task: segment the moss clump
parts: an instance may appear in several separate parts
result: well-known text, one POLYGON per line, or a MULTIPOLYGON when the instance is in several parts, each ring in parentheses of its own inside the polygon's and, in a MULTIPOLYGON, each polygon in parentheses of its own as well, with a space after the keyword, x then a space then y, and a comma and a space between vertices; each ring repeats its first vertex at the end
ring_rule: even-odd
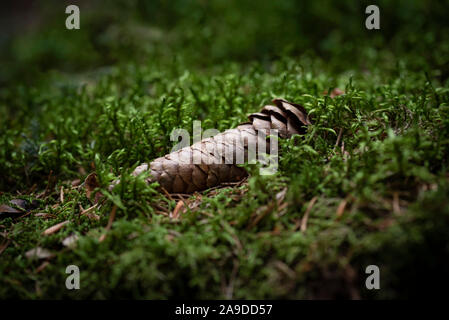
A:
POLYGON ((240 13, 246 2, 202 4, 179 1, 179 6, 167 7, 164 1, 152 1, 158 10, 136 1, 131 4, 116 2, 107 13, 95 7, 81 9, 84 18, 78 34, 60 29, 60 12, 43 10, 50 16, 33 32, 9 37, 1 58, 13 60, 0 78, 4 85, 0 91, 0 205, 20 197, 31 204, 23 213, 0 217, 0 297, 41 298, 299 298, 396 298, 428 296, 448 278, 448 210, 449 108, 447 26, 440 7, 411 1, 406 6, 383 4, 386 26, 414 15, 416 24, 370 33, 362 28, 359 9, 345 3, 338 7, 326 0, 318 7, 286 1, 285 5, 264 3, 255 11, 252 5, 245 20, 240 13), (247 165, 252 177, 243 183, 182 198, 188 204, 178 220, 170 217, 179 200, 129 175, 135 166, 171 151, 170 130, 181 127, 191 131, 193 120, 202 120, 202 128, 223 130, 235 126, 276 96, 302 104, 315 119, 305 136, 280 142, 280 166, 276 176, 260 176, 256 167, 247 165), (90 172, 96 171, 106 203, 81 215, 92 204, 75 180, 83 181, 90 172), (381 269, 381 291, 365 290, 365 268, 372 263, 381 269), (70 291, 65 288, 66 266, 75 264, 81 269, 81 290, 70 291), (28 260, 26 253, 37 246, 52 252, 52 258, 28 260), (44 230, 68 219, 70 223, 51 235, 41 235, 44 230), (106 186, 120 175, 125 182, 109 193, 106 186), (79 237, 75 247, 65 246, 62 241, 73 234, 79 237), (104 230, 115 205, 117 212, 109 230, 104 230), (336 87, 346 92, 333 98, 323 92, 331 92, 336 87), (322 28, 311 29, 306 20, 319 21, 322 28), (323 26, 341 26, 329 35, 323 26), (301 12, 307 20, 294 19, 294 12, 301 12), (433 17, 432 23, 422 17, 425 10, 433 17), (271 27, 259 28, 263 20, 271 27), (67 47, 68 38, 76 50, 67 47), (286 33, 279 28, 285 22, 286 33))

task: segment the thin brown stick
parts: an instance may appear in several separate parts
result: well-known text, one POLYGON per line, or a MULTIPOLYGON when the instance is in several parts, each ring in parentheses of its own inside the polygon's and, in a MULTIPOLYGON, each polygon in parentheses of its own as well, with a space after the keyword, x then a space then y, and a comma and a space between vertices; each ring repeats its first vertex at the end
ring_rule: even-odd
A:
POLYGON ((99 241, 99 242, 103 242, 105 240, 107 232, 108 231, 111 229, 113 221, 114 221, 116 213, 117 207, 118 206, 114 205, 110 214, 109 218, 108 223, 105 229, 106 232, 100 236, 99 241))
POLYGON ((305 232, 307 228, 307 223, 309 215, 311 210, 318 198, 316 196, 311 199, 311 200, 302 219, 301 218, 301 223, 300 228, 301 232, 305 232))
POLYGON ((19 220, 31 214, 31 211, 29 211, 19 217, 17 219, 19 220))
POLYGON ((33 186, 29 189, 27 193, 30 194, 31 194, 36 190, 37 186, 37 184, 33 184, 33 186))
POLYGON ((270 213, 271 213, 274 208, 277 202, 273 201, 263 210, 263 212, 256 216, 256 218, 248 225, 247 230, 249 230, 254 227, 265 217, 270 213))
POLYGON ((174 201, 173 197, 172 197, 168 191, 163 187, 161 187, 162 190, 169 200, 174 201))
POLYGON ((53 172, 53 170, 50 170, 49 176, 48 177, 47 184, 46 188, 43 193, 41 193, 36 197, 39 198, 43 198, 48 195, 46 194, 48 193, 50 188, 51 188, 50 185, 53 172))
POLYGON ((89 213, 93 210, 98 207, 98 204, 96 204, 94 205, 89 208, 84 210, 80 204, 80 209, 82 209, 81 213, 79 214, 81 215, 85 215, 89 213))
POLYGON ((9 240, 8 238, 0 247, 0 255, 4 252, 11 242, 10 238, 9 240))
POLYGON ((106 227, 107 230, 110 230, 112 226, 112 224, 115 218, 117 207, 115 204, 114 206, 110 214, 110 215, 107 226, 106 227))
POLYGON ((158 208, 158 211, 164 212, 166 216, 167 214, 167 217, 170 213, 170 211, 166 208, 156 203, 152 204, 152 206, 156 208, 157 210, 158 208))

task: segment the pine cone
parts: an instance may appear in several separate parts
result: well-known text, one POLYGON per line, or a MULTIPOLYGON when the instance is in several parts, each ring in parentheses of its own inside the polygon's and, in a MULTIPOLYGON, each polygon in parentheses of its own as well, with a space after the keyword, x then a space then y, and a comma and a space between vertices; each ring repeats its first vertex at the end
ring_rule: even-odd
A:
MULTIPOLYGON (((170 193, 191 193, 213 187, 225 182, 237 182, 247 176, 247 172, 242 168, 237 166, 236 161, 238 156, 245 161, 250 161, 251 146, 257 146, 257 152, 264 152, 269 153, 271 143, 265 139, 269 135, 270 129, 277 129, 281 138, 288 138, 295 134, 305 134, 306 126, 311 124, 305 109, 300 105, 280 99, 273 99, 275 106, 269 105, 263 107, 260 113, 254 113, 249 115, 250 122, 244 123, 234 128, 186 147, 154 160, 149 164, 143 164, 136 168, 132 175, 136 176, 149 169, 151 176, 147 181, 151 183, 156 181, 166 190, 170 193), (264 141, 267 150, 259 150, 264 141)), ((120 182, 116 181, 110 188, 120 182)))

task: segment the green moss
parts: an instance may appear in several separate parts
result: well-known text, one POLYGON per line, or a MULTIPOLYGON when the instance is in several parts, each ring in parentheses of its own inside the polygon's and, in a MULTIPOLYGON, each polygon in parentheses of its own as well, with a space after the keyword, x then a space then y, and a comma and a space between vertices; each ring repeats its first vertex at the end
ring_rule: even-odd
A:
POLYGON ((233 2, 229 7, 219 1, 209 5, 179 1, 179 5, 168 8, 163 0, 152 2, 157 8, 138 2, 117 2, 107 14, 96 8, 86 9, 81 29, 69 46, 65 30, 51 32, 57 24, 58 14, 31 33, 10 39, 5 58, 18 54, 0 79, 6 84, 0 91, 0 205, 14 199, 38 200, 25 217, 0 218, 0 246, 8 244, 0 256, 0 297, 41 298, 300 298, 400 298, 427 295, 432 285, 441 285, 448 276, 447 224, 448 220, 449 94, 447 75, 447 28, 439 8, 413 1, 408 7, 384 5, 386 25, 416 15, 417 25, 377 33, 355 28, 361 20, 358 10, 345 2, 337 8, 328 0, 320 6, 264 3, 258 10, 237 11, 239 4, 233 2), (244 185, 203 192, 188 199, 199 203, 175 221, 159 212, 172 212, 178 202, 129 174, 136 165, 168 153, 173 145, 168 136, 172 129, 181 127, 191 131, 193 120, 202 120, 202 128, 224 130, 235 126, 276 96, 302 104, 315 119, 305 136, 282 141, 279 171, 273 176, 260 176, 256 167, 248 165, 251 176, 244 185), (92 211, 100 220, 91 219, 79 213, 92 205, 82 188, 72 188, 72 180, 83 180, 94 170, 108 201, 92 211), (381 291, 365 290, 365 268, 372 263, 381 266, 381 291), (70 291, 65 288, 65 267, 75 263, 81 270, 81 290, 70 291), (28 260, 24 253, 39 246, 55 253, 42 270, 43 260, 28 260), (67 219, 72 222, 50 236, 41 235, 44 230, 67 219), (330 27, 348 23, 328 36, 326 27, 312 29, 307 21, 330 27), (66 248, 61 242, 73 233, 79 237, 76 247, 66 248), (305 232, 300 230, 300 222, 314 196, 305 232), (104 231, 114 204, 118 209, 111 230, 104 231), (322 93, 338 87, 346 93, 333 99, 322 93), (119 175, 124 183, 108 193, 107 185, 119 175), (434 18, 434 25, 422 20, 422 5, 434 18), (86 45, 82 55, 75 54, 71 46, 78 48, 86 45), (294 19, 301 9, 306 20, 294 19), (276 198, 286 189, 285 198, 278 202, 276 198), (64 203, 60 202, 60 189, 64 189, 64 203), (262 20, 272 27, 259 28, 262 20))

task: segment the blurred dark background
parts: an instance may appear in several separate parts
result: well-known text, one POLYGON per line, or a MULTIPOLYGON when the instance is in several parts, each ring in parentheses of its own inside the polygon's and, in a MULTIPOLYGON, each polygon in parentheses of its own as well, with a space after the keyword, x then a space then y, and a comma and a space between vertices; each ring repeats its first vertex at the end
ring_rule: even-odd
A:
MULTIPOLYGON (((446 175, 447 107, 447 89, 449 82, 449 2, 419 0, 375 1, 214 0, 161 0, 73 1, 49 0, 33 1, 18 0, 0 2, 0 190, 13 193, 19 190, 43 190, 53 174, 53 181, 85 176, 91 170, 118 173, 121 167, 129 167, 167 153, 169 129, 183 125, 206 114, 211 127, 228 128, 251 108, 270 98, 273 86, 284 87, 273 92, 288 92, 289 87, 297 90, 291 95, 300 98, 305 92, 318 98, 326 85, 333 85, 333 77, 340 79, 339 86, 352 76, 370 79, 365 86, 358 84, 358 90, 371 89, 368 95, 358 92, 346 100, 364 97, 361 112, 344 119, 338 110, 316 102, 329 120, 325 128, 337 128, 343 121, 378 130, 415 121, 422 127, 386 144, 379 144, 350 170, 366 169, 360 179, 348 172, 348 182, 357 178, 361 186, 382 169, 389 172, 373 178, 370 187, 395 188, 396 183, 410 192, 410 201, 417 201, 414 191, 421 177, 431 174, 417 169, 442 170, 446 175), (65 8, 72 3, 80 6, 81 30, 67 30, 65 8), (374 3, 380 8, 380 30, 367 30, 365 8, 374 3), (236 96, 237 108, 228 108, 226 89, 246 91, 247 85, 261 87, 236 96), (416 171, 404 177, 391 171, 397 163, 409 162, 416 171), (183 76, 188 70, 194 70, 188 93, 190 101, 184 101, 183 76), (301 68, 315 70, 301 75, 307 81, 295 83, 299 78, 287 76, 301 68), (248 83, 240 84, 231 76, 249 70, 248 83), (418 112, 416 117, 402 114, 404 101, 410 101, 408 108, 418 112), (275 63, 293 62, 295 68, 275 68, 275 63), (91 78, 108 73, 113 75, 97 82, 91 78), (95 90, 87 91, 85 83, 95 83, 95 90), (212 79, 222 71, 228 78, 212 79), (264 81, 258 81, 265 72, 271 76, 264 81), (206 97, 198 99, 193 89, 206 97), (252 77, 251 68, 258 68, 252 77)), ((336 261, 347 261, 347 256, 335 257, 338 252, 345 252, 348 243, 357 245, 361 256, 359 266, 378 261, 390 266, 391 291, 381 290, 385 297, 403 297, 435 294, 428 287, 446 280, 447 226, 447 197, 449 191, 446 187, 418 205, 410 216, 413 223, 383 232, 391 220, 383 206, 377 206, 378 194, 373 194, 374 203, 361 207, 369 222, 355 216, 355 235, 367 233, 366 244, 359 245, 359 239, 348 241, 350 233, 345 222, 323 233, 328 222, 327 211, 322 212, 322 224, 311 244, 319 246, 302 265, 335 280, 335 292, 347 290, 339 281, 348 276, 336 267, 336 261), (369 237, 372 230, 376 230, 377 237, 369 237)), ((100 294, 118 295, 141 285, 140 274, 157 280, 141 292, 172 295, 169 281, 173 281, 190 296, 189 280, 193 274, 209 297, 212 293, 202 279, 212 279, 208 269, 217 268, 216 260, 197 258, 202 268, 174 268, 172 263, 160 262, 168 276, 161 286, 159 275, 149 268, 155 257, 165 261, 165 249, 156 240, 165 234, 145 232, 141 242, 118 241, 98 255, 97 241, 85 251, 86 261, 90 264, 91 276, 100 294), (114 293, 104 261, 100 259, 116 249, 129 251, 128 260, 116 256, 118 275, 123 276, 128 286, 114 293), (128 269, 136 275, 127 278, 128 269)), ((292 153, 289 192, 298 197, 294 202, 301 208, 320 186, 322 160, 304 160, 292 153)), ((0 270, 14 270, 14 276, 35 288, 36 273, 23 268, 23 260, 16 254, 32 248, 15 246, 6 263, 0 263, 0 270)), ((261 283, 272 289, 270 282, 261 281, 269 269, 259 270, 262 264, 250 262, 246 264, 247 275, 241 278, 245 290, 249 279, 254 284, 244 294, 260 293, 261 283)), ((41 219, 28 217, 20 239, 41 241, 41 219)), ((340 173, 331 176, 336 197, 346 197, 339 188, 347 179, 340 173)), ((43 287, 51 298, 64 289, 50 277, 43 287)), ((334 144, 330 134, 311 146, 327 153, 334 144)), ((358 134, 346 145, 381 141, 367 132, 366 137, 358 134)), ((142 192, 139 198, 128 199, 130 213, 151 194, 142 192)), ((315 297, 330 296, 329 287, 317 281, 315 297)), ((296 243, 285 239, 286 249, 298 256, 296 243)), ((40 275, 57 275, 56 263, 40 275)), ((179 245, 170 258, 190 251, 179 245)), ((200 229, 187 224, 184 230, 196 235, 200 229)), ((276 243, 273 247, 284 258, 283 246, 276 243)), ((271 254, 260 249, 265 264, 271 254)), ((234 266, 227 264, 219 267, 230 273, 234 266)), ((64 254, 58 262, 64 263, 73 256, 64 254)), ((15 290, 20 287, 11 281, 7 284, 15 290)), ((295 284, 290 276, 284 283, 295 284)), ((307 242, 301 242, 303 251, 308 246, 307 242)), ((14 234, 22 232, 18 226, 14 234)))
POLYGON ((5 85, 15 81, 29 83, 37 80, 42 72, 57 70, 64 72, 80 72, 94 68, 129 62, 167 64, 180 61, 189 66, 207 69, 226 61, 248 62, 255 61, 266 63, 283 56, 297 56, 309 53, 318 55, 326 59, 333 68, 342 69, 372 63, 379 59, 394 59, 396 55, 405 58, 412 53, 409 67, 419 69, 426 65, 434 66, 437 77, 444 81, 449 75, 449 35, 448 1, 403 0, 397 1, 347 1, 243 0, 166 0, 70 1, 46 0, 36 1, 19 0, 3 2, 1 6, 0 58, 1 62, 0 84, 5 85), (376 4, 380 8, 381 30, 366 30, 365 25, 365 7, 370 4, 376 4), (65 29, 66 5, 78 4, 81 14, 81 30, 69 30, 65 29))

